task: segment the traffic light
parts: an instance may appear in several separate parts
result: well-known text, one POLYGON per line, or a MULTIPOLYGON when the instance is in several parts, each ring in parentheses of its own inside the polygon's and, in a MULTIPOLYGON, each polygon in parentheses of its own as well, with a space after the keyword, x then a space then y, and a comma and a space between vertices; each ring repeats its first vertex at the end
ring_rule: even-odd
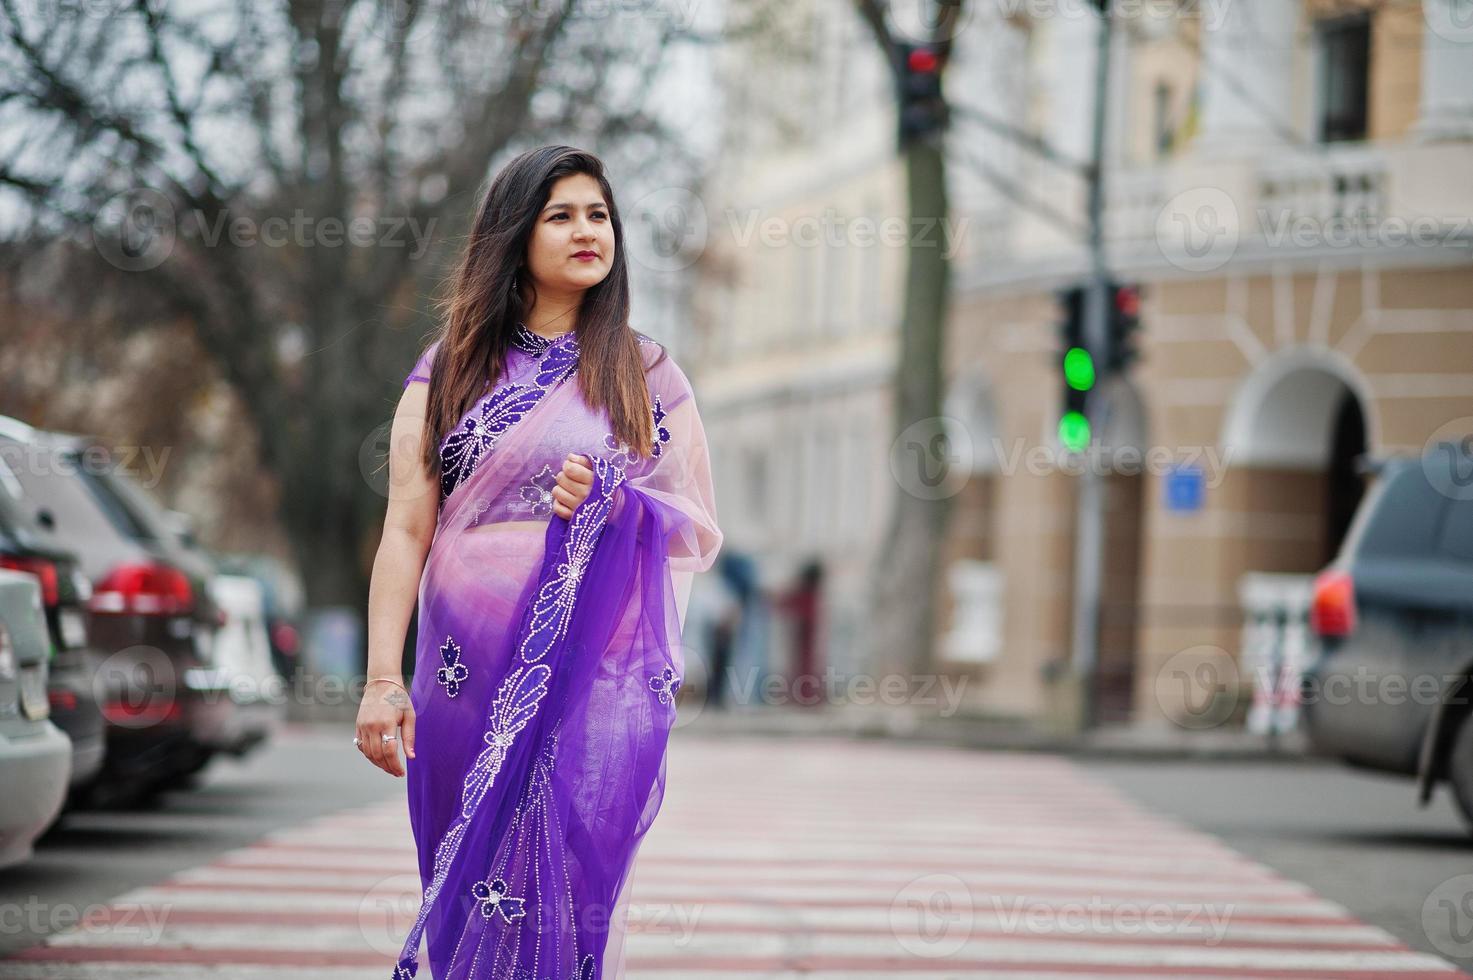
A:
POLYGON ((1140 327, 1141 286, 1134 284, 1123 284, 1112 281, 1110 285, 1110 301, 1108 313, 1108 327, 1109 337, 1107 373, 1124 372, 1138 356, 1135 336, 1140 327))
POLYGON ((897 42, 895 47, 898 64, 896 73, 899 91, 899 141, 902 146, 927 137, 943 128, 945 124, 945 105, 942 92, 940 53, 935 45, 897 42))
POLYGON ((1084 324, 1086 285, 1076 285, 1058 293, 1061 318, 1059 324, 1060 337, 1059 364, 1063 385, 1063 403, 1057 429, 1059 444, 1071 451, 1082 451, 1090 442, 1090 423, 1088 413, 1088 398, 1096 383, 1095 361, 1086 342, 1084 324))

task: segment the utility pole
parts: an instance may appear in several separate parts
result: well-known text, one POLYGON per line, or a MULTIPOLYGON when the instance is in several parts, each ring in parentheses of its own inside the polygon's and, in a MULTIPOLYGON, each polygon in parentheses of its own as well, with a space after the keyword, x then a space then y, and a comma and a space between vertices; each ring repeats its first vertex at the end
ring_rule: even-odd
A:
MULTIPOLYGON (((1099 472, 1100 456, 1098 438, 1104 413, 1101 386, 1094 387, 1087 404, 1090 441, 1084 448, 1085 464, 1078 492, 1074 561, 1074 598, 1071 662, 1079 700, 1080 728, 1092 728, 1097 722, 1097 674, 1104 529, 1104 478, 1099 472)), ((1087 193, 1090 274, 1084 299, 1084 338, 1098 365, 1111 363, 1109 319, 1110 283, 1103 242, 1103 166, 1112 29, 1111 0, 1094 0, 1100 19, 1097 41, 1096 76, 1091 161, 1088 174, 1087 193)))

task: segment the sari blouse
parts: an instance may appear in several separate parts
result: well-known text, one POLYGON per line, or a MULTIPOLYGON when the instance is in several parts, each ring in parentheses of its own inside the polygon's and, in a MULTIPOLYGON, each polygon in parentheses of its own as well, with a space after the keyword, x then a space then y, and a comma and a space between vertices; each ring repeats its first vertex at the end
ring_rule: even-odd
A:
MULTIPOLYGON (((673 573, 696 573, 711 568, 723 537, 717 523, 713 484, 705 434, 688 378, 671 356, 660 358, 661 344, 638 333, 651 400, 652 457, 639 457, 614 437, 607 409, 593 410, 579 397, 543 426, 541 438, 525 451, 524 478, 515 491, 476 499, 470 521, 484 525, 506 521, 547 520, 552 514, 551 490, 567 452, 606 457, 624 469, 627 483, 667 503, 689 519, 673 528, 669 548, 670 568, 673 573)), ((499 384, 480 398, 443 438, 439 449, 441 516, 447 499, 493 449, 500 435, 519 420, 517 400, 504 394, 519 385, 544 387, 557 383, 558 358, 576 344, 573 332, 545 339, 518 323, 499 384)), ((403 383, 429 382, 439 340, 426 347, 403 383)))

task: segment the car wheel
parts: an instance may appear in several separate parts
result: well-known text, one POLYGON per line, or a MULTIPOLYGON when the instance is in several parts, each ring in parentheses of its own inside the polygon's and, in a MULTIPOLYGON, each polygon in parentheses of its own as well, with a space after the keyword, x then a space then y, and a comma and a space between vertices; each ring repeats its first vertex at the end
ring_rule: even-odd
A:
POLYGON ((1454 799, 1471 833, 1473 833, 1473 713, 1464 717, 1455 735, 1448 762, 1448 774, 1454 799))

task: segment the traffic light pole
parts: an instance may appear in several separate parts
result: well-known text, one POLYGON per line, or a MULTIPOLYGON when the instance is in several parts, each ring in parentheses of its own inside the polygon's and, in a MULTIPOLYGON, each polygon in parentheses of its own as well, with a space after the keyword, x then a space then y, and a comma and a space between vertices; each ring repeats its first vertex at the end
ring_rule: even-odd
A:
MULTIPOLYGON (((1076 515, 1071 663, 1077 690, 1080 728, 1091 728, 1097 723, 1098 644, 1103 556, 1105 486, 1100 468, 1098 436, 1104 420, 1103 387, 1097 385, 1091 393, 1087 410, 1091 440, 1085 448, 1086 462, 1080 481, 1076 515)), ((1103 236, 1103 177, 1105 130, 1112 32, 1110 0, 1098 0, 1101 21, 1098 33, 1091 163, 1088 175, 1087 194, 1090 274, 1084 307, 1084 334, 1097 366, 1112 362, 1108 325, 1110 277, 1105 258, 1103 236)))

